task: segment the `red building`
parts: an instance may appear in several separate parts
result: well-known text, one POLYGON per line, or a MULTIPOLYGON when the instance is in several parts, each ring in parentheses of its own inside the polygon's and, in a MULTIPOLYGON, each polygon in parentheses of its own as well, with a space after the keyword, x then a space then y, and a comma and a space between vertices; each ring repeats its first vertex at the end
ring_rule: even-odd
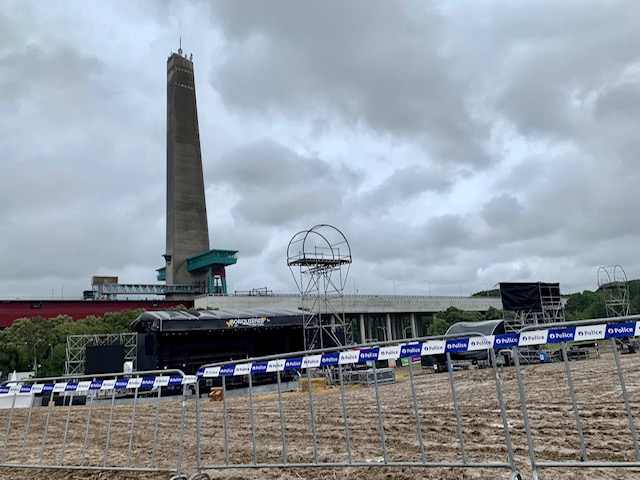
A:
POLYGON ((188 308, 193 308, 193 300, 154 300, 104 300, 100 301, 66 300, 0 300, 0 328, 11 326, 16 319, 35 317, 52 318, 62 315, 68 315, 74 320, 80 320, 90 316, 102 316, 106 313, 140 309, 144 309, 148 311, 163 310, 182 305, 188 308))

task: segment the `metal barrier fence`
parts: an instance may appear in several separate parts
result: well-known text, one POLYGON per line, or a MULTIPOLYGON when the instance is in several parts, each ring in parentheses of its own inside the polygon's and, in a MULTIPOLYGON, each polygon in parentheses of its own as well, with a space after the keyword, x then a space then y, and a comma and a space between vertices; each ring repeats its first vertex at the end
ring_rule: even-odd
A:
MULTIPOLYGON (((191 478, 210 478, 208 472, 225 469, 288 468, 344 468, 383 467, 475 470, 482 469, 503 470, 510 480, 521 478, 516 462, 528 473, 527 453, 533 480, 539 480, 540 470, 595 469, 619 468, 640 471, 640 449, 634 416, 640 415, 640 369, 636 368, 635 337, 640 336, 640 315, 616 318, 554 324, 523 329, 520 333, 489 335, 473 334, 412 339, 406 343, 386 342, 265 357, 245 361, 202 366, 196 377, 169 370, 127 374, 35 379, 0 387, 0 435, 4 435, 0 467, 137 472, 164 472, 186 480, 183 471, 195 472, 191 478), (453 369, 452 355, 486 350, 488 368, 470 371, 453 369), (439 375, 412 368, 415 360, 439 354, 449 366, 439 375), (376 361, 401 362, 410 366, 391 375, 376 361), (200 399, 200 385, 213 386, 212 402, 200 399), (499 360, 513 360, 514 368, 499 368, 499 360), (164 396, 164 392, 176 388, 178 395, 164 396)), ((452 474, 437 473, 444 479, 452 474)))
POLYGON ((167 472, 177 478, 186 478, 181 475, 184 439, 186 399, 189 387, 195 390, 196 376, 186 376, 180 369, 119 374, 87 375, 72 378, 64 377, 29 379, 16 384, 6 384, 0 387, 0 425, 4 425, 4 440, 0 461, 0 467, 40 468, 49 469, 148 472, 167 472), (163 392, 177 389, 182 395, 170 397, 163 396, 163 392))
POLYGON ((348 370, 367 363, 375 379, 379 370, 376 360, 407 361, 410 365, 423 355, 444 354, 451 366, 451 353, 467 350, 481 350, 492 346, 479 334, 472 334, 472 339, 450 336, 416 339, 411 343, 386 342, 257 358, 244 363, 222 363, 204 366, 197 372, 204 382, 218 382, 221 390, 218 401, 203 403, 197 395, 196 439, 197 473, 194 477, 210 478, 206 471, 225 469, 317 467, 400 467, 480 469, 504 469, 512 480, 520 478, 516 468, 495 351, 488 348, 492 368, 485 370, 482 382, 449 368, 448 375, 416 375, 412 367, 407 370, 407 376, 392 383, 373 381, 369 387, 351 388, 344 380, 348 370), (493 422, 490 444, 475 430, 479 421, 493 422), (296 392, 286 392, 282 385, 293 374, 297 374, 301 388, 296 392), (271 394, 257 395, 258 384, 273 381, 271 394), (339 379, 334 388, 327 387, 324 374, 339 379), (245 396, 228 395, 232 388, 244 388, 245 396), (479 409, 485 417, 480 421, 467 413, 479 409))
POLYGON ((640 407, 640 372, 634 355, 623 357, 622 353, 635 353, 635 341, 629 340, 640 335, 640 315, 573 322, 525 328, 520 332, 518 346, 514 347, 514 361, 533 479, 538 480, 540 469, 597 468, 640 468, 640 451, 634 414, 640 407), (525 350, 538 352, 541 364, 523 369, 520 361, 525 350), (562 383, 564 387, 563 395, 557 394, 552 398, 547 398, 550 385, 562 383), (567 442, 567 432, 576 436, 574 442, 567 442), (603 348, 610 342, 610 349, 603 348), (632 384, 632 392, 626 386, 632 384))

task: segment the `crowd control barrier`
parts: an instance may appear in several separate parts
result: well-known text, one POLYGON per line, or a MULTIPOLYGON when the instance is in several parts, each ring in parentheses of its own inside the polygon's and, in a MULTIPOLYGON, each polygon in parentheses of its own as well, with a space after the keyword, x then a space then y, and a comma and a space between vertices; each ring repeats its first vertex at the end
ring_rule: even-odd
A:
POLYGON ((72 380, 68 377, 44 378, 21 380, 20 384, 6 384, 0 387, 0 426, 4 439, 0 461, 0 467, 41 468, 49 469, 148 472, 166 472, 174 478, 181 478, 184 437, 186 398, 190 388, 195 390, 196 377, 186 375, 177 369, 145 372, 77 376, 72 380))
POLYGON ((636 346, 634 338, 640 336, 640 315, 554 324, 525 328, 520 332, 518 345, 514 347, 514 361, 533 479, 538 480, 542 469, 594 469, 623 468, 632 469, 640 467, 640 452, 636 422, 633 417, 640 407, 640 371, 637 367, 639 359, 634 355, 636 346), (530 357, 538 353, 539 365, 522 366, 522 360, 530 357), (564 385, 561 393, 549 394, 550 385, 564 385), (626 385, 633 385, 631 393, 626 385))
POLYGON ((396 467, 482 469, 503 469, 510 480, 520 479, 516 467, 495 352, 481 334, 470 337, 448 336, 412 339, 410 343, 385 342, 256 358, 249 361, 206 365, 199 369, 200 383, 221 389, 213 395, 218 401, 197 400, 196 436, 197 472, 194 477, 209 478, 208 472, 222 469, 344 467, 396 467), (492 367, 485 370, 482 385, 475 382, 464 372, 455 372, 452 367, 440 374, 420 374, 420 356, 441 354, 450 366, 453 352, 488 349, 492 367), (409 363, 405 378, 397 378, 395 383, 372 381, 368 387, 353 387, 344 381, 346 373, 362 367, 369 369, 376 379, 383 365, 390 361, 409 363), (490 444, 474 430, 478 421, 491 422, 493 430, 490 444), (472 417, 470 411, 482 413, 484 420, 472 417), (337 383, 327 381, 337 378, 337 383))
POLYGON ((38 379, 0 386, 0 435, 4 435, 0 467, 108 470, 131 472, 163 472, 185 480, 187 470, 193 480, 210 478, 210 472, 228 469, 345 468, 424 468, 440 478, 455 478, 438 470, 460 469, 477 478, 480 468, 503 472, 510 480, 520 479, 520 470, 538 480, 544 468, 566 477, 571 469, 624 469, 640 473, 640 449, 635 417, 640 414, 640 383, 639 354, 640 315, 525 327, 520 333, 430 337, 294 353, 202 366, 194 377, 175 370, 38 379), (485 351, 484 369, 456 370, 456 359, 485 351), (420 369, 420 358, 435 356, 447 366, 438 373, 420 369), (393 363, 407 365, 392 377, 384 374, 393 363), (359 385, 350 385, 347 379, 360 378, 363 371, 366 381, 359 385), (212 389, 209 401, 200 397, 201 387, 212 389))

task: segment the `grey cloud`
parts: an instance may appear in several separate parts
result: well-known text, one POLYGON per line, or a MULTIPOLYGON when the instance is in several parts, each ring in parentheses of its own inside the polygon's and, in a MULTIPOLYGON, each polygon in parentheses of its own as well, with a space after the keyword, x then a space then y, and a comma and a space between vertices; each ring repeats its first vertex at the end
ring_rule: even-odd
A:
POLYGON ((274 3, 252 2, 246 3, 216 2, 212 19, 222 28, 233 45, 233 52, 213 75, 213 83, 228 105, 261 115, 267 110, 316 123, 318 111, 330 116, 338 115, 351 125, 363 125, 379 134, 419 142, 432 157, 469 165, 487 165, 489 161, 484 145, 489 135, 488 127, 472 118, 458 81, 447 74, 447 61, 439 52, 438 36, 442 19, 436 11, 426 11, 411 3, 401 5, 382 2, 324 2, 316 4, 283 1, 274 3))
POLYGON ((349 188, 357 185, 359 175, 345 166, 335 166, 315 157, 302 156, 272 141, 264 140, 240 147, 222 156, 208 171, 206 177, 213 179, 213 183, 230 184, 240 199, 232 208, 232 212, 242 221, 262 225, 279 225, 295 223, 305 218, 340 210, 344 196, 348 195, 349 188))
POLYGON ((512 161, 510 167, 496 171, 496 178, 494 181, 495 188, 501 191, 512 192, 521 192, 531 187, 531 185, 537 185, 543 174, 548 168, 548 158, 544 158, 540 155, 528 155, 517 161, 512 161))
POLYGON ((599 95, 596 102, 596 113, 599 118, 613 117, 625 121, 637 121, 637 115, 640 110, 640 86, 635 83, 625 83, 608 88, 599 95))
POLYGON ((629 168, 629 164, 611 159, 583 157, 576 155, 571 157, 565 156, 550 159, 545 170, 541 170, 540 181, 534 182, 521 192, 527 209, 533 219, 531 228, 540 231, 543 235, 561 234, 563 239, 555 239, 574 245, 578 242, 587 242, 614 241, 623 237, 640 233, 637 222, 630 221, 634 207, 640 199, 636 186, 640 180, 640 171, 636 168, 629 168), (543 175, 546 170, 554 173, 543 175))
MULTIPOLYGON (((594 144, 584 142, 568 151, 550 148, 544 157, 539 155, 525 157, 503 173, 491 189, 505 192, 497 195, 483 206, 483 220, 494 229, 490 235, 499 245, 536 238, 546 239, 550 245, 542 243, 535 248, 544 256, 552 255, 553 250, 568 253, 578 244, 603 241, 612 242, 637 233, 637 222, 630 222, 632 206, 640 200, 635 186, 640 180, 640 172, 629 159, 619 157, 619 146, 612 150, 614 143, 609 132, 601 131, 594 144), (506 220, 504 225, 495 224, 500 217, 506 220), (607 146, 600 145, 605 138, 610 140, 607 146)), ((625 126, 612 128, 612 132, 631 141, 631 135, 623 137, 627 131, 625 126)))
POLYGON ((464 246, 469 246, 473 241, 474 234, 473 230, 460 215, 443 215, 442 216, 431 218, 425 226, 425 232, 427 236, 426 248, 432 247, 452 249, 460 248, 464 246))
POLYGON ((566 98, 568 92, 559 85, 552 85, 540 82, 537 76, 540 72, 540 67, 536 65, 530 65, 527 71, 521 72, 521 79, 515 83, 505 92, 501 106, 507 114, 510 119, 516 122, 520 131, 526 135, 551 135, 560 140, 570 138, 574 127, 571 117, 571 110, 566 98))
MULTIPOLYGON (((410 25, 402 9, 384 14, 390 23, 379 29, 375 16, 384 8, 374 4, 355 28, 351 10, 343 11, 331 36, 316 26, 330 24, 320 12, 301 19, 301 6, 286 5, 287 11, 244 10, 245 5, 216 4, 216 23, 224 28, 234 54, 224 61, 225 70, 213 79, 226 104, 246 114, 264 115, 271 119, 318 120, 317 111, 340 116, 347 124, 360 125, 393 138, 422 144, 433 157, 457 157, 448 150, 452 142, 464 152, 478 152, 486 135, 482 122, 469 120, 470 102, 475 102, 487 122, 504 122, 506 143, 517 142, 502 168, 487 177, 486 201, 439 217, 417 209, 412 223, 400 221, 411 199, 421 194, 418 181, 410 182, 407 170, 392 174, 377 190, 361 192, 344 205, 356 207, 352 218, 342 217, 350 228, 354 257, 365 264, 358 268, 378 278, 385 272, 402 270, 408 276, 425 274, 452 282, 458 276, 483 280, 567 280, 572 285, 592 285, 591 279, 580 280, 585 264, 592 265, 619 256, 635 266, 632 253, 624 247, 637 231, 631 210, 639 199, 631 185, 637 181, 637 132, 633 131, 636 103, 635 80, 627 81, 638 64, 638 6, 625 2, 585 9, 578 2, 504 6, 503 2, 486 2, 465 13, 466 23, 459 24, 457 15, 437 12, 417 13, 413 18, 422 25, 422 33, 400 27, 410 25), (366 37, 372 26, 386 33, 366 37), (377 54, 364 46, 369 38, 377 54), (410 256, 412 269, 401 260, 410 256), (322 55, 324 51, 341 53, 333 56, 322 55), (391 41, 388 32, 400 32, 391 41), (433 111, 440 115, 431 125, 433 111), (449 102, 453 91, 457 101, 449 102)), ((450 189, 433 190, 438 202, 449 202, 450 189)))
POLYGON ((269 246, 274 236, 274 232, 271 228, 258 225, 243 225, 242 223, 212 222, 215 216, 210 214, 210 239, 212 248, 217 248, 235 250, 239 250, 242 261, 253 261, 258 259, 260 255, 265 253, 269 246))
POLYGON ((386 211, 391 208, 396 208, 425 193, 442 194, 451 189, 453 182, 445 173, 434 168, 430 170, 418 165, 413 165, 395 170, 381 185, 361 195, 356 203, 374 214, 380 211, 386 211))
POLYGON ((7 255, 0 257, 0 267, 10 280, 3 282, 8 293, 31 283, 33 287, 62 277, 68 284, 68 295, 77 296, 90 285, 90 275, 107 266, 109 271, 142 271, 137 265, 148 264, 148 280, 154 279, 154 269, 161 266, 164 238, 162 221, 164 212, 163 132, 133 127, 154 113, 129 102, 137 97, 108 75, 105 62, 67 45, 54 42, 36 41, 32 38, 29 44, 17 42, 9 49, 0 49, 0 87, 5 93, 0 99, 0 137, 3 147, 3 160, 0 164, 0 210, 3 220, 0 230, 0 249, 29 260, 18 263, 7 255), (161 159, 159 163, 153 160, 154 155, 161 159))
POLYGON ((82 2, 68 3, 70 13, 10 1, 0 14, 0 138, 3 156, 0 165, 0 251, 12 253, 0 256, 0 295, 58 289, 61 282, 77 296, 94 272, 117 274, 124 281, 152 281, 164 250, 165 95, 164 60, 182 32, 184 46, 195 55, 212 246, 240 250, 239 264, 228 270, 231 290, 266 286, 284 293, 295 290, 285 259, 286 245, 294 233, 319 223, 331 223, 345 232, 355 256, 348 287, 363 293, 392 291, 392 278, 399 293, 426 293, 428 281, 433 294, 476 291, 504 280, 561 280, 564 292, 593 287, 598 265, 622 263, 631 278, 638 278, 637 239, 638 170, 640 95, 637 86, 640 3, 614 1, 586 6, 579 1, 520 4, 486 0, 471 4, 409 2, 196 2, 177 7, 170 3, 105 3, 97 14, 82 2))
MULTIPOLYGON (((492 244, 497 247, 516 242, 521 242, 541 237, 550 237, 567 226, 565 219, 566 211, 559 211, 558 207, 547 209, 535 201, 527 207, 516 197, 508 194, 501 194, 494 197, 484 204, 480 212, 480 217, 486 224, 488 228, 484 235, 483 242, 492 244)), ((541 190, 537 193, 545 194, 545 190, 541 190)))
POLYGON ((221 157, 210 172, 211 177, 217 182, 228 183, 248 188, 265 187, 277 189, 285 187, 301 179, 330 180, 333 174, 330 165, 316 158, 303 158, 291 150, 270 140, 261 140, 237 148, 221 157))
POLYGON ((70 48, 57 48, 50 52, 46 52, 38 46, 31 45, 18 52, 10 53, 0 57, 0 87, 5 94, 0 109, 14 112, 20 108, 22 99, 26 96, 37 96, 40 101, 40 109, 53 121, 77 122, 78 116, 88 112, 96 101, 101 103, 110 93, 106 85, 96 83, 102 71, 102 65, 97 59, 83 56, 70 48))
POLYGON ((391 216, 387 219, 381 219, 377 222, 357 222, 349 224, 350 228, 347 232, 347 239, 351 242, 355 257, 363 261, 375 263, 387 267, 391 264, 404 264, 408 254, 412 257, 412 264, 421 265, 425 268, 435 265, 452 262, 459 252, 466 248, 477 249, 481 247, 479 235, 475 231, 468 218, 456 215, 433 216, 422 222, 410 224, 400 221, 391 216))
POLYGON ((597 131, 599 127, 591 125, 594 115, 591 102, 593 96, 619 82, 630 66, 639 64, 640 58, 635 47, 640 40, 640 32, 637 28, 637 22, 640 17, 640 6, 633 2, 614 2, 609 6, 598 6, 585 10, 580 2, 565 3, 549 2, 523 8, 512 6, 503 13, 510 21, 499 24, 495 35, 506 43, 507 47, 502 49, 506 59, 499 68, 505 73, 504 88, 499 95, 498 107, 517 127, 521 134, 550 138, 556 141, 581 142, 597 131), (554 16, 547 13, 550 8, 558 11, 554 16))
POLYGON ((489 226, 494 227, 502 227, 510 224, 523 212, 523 208, 518 199, 510 195, 502 194, 493 198, 482 207, 481 214, 482 217, 489 226))
MULTIPOLYGON (((534 259, 523 256, 519 253, 516 257, 518 260, 514 262, 512 258, 504 258, 500 260, 496 259, 490 262, 487 262, 481 265, 476 261, 474 262, 478 270, 479 277, 485 279, 498 279, 498 282, 527 281, 558 281, 557 277, 541 279, 539 275, 543 272, 536 271, 532 266, 534 259)), ((489 284, 488 288, 494 288, 494 284, 489 284)))
POLYGON ((148 205, 135 203, 135 199, 124 196, 121 206, 116 202, 112 202, 109 209, 98 209, 91 199, 44 208, 40 207, 21 218, 9 218, 2 243, 3 251, 17 252, 28 251, 28 265, 16 264, 12 258, 4 257, 0 259, 0 267, 15 278, 35 278, 49 273, 59 275, 75 275, 104 263, 113 268, 123 268, 148 257, 160 266, 163 240, 162 229, 157 229, 156 218, 148 213, 154 209, 148 205))
MULTIPOLYGON (((594 119, 591 134, 586 140, 594 155, 607 162, 621 162, 625 169, 632 171, 637 164, 638 152, 640 148, 640 138, 637 134, 637 119, 640 114, 640 88, 635 78, 631 81, 623 81, 605 88, 599 93, 594 102, 594 119)), ((640 59, 636 65, 640 66, 640 59)))

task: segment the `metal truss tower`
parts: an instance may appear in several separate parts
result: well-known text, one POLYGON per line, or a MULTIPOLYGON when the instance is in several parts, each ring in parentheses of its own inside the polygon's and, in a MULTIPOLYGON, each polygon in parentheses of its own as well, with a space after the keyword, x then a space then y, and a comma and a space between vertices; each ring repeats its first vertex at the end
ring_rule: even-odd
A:
POLYGON ((560 291, 559 283, 548 283, 537 282, 533 283, 500 283, 500 290, 504 311, 512 311, 516 318, 505 319, 505 330, 509 333, 518 332, 526 326, 542 324, 559 323, 565 321, 564 308, 560 291))
POLYGON ((330 225, 320 224, 308 230, 298 232, 290 241, 287 251, 287 263, 302 296, 302 308, 310 314, 305 316, 303 332, 305 348, 310 349, 346 345, 353 342, 350 322, 347 322, 344 312, 344 290, 352 260, 351 251, 348 241, 338 229, 330 225))
POLYGON ((630 315, 630 305, 628 281, 624 269, 619 265, 613 266, 606 266, 598 268, 598 290, 602 293, 606 307, 607 317, 618 317, 630 315))
POLYGON ((83 375, 85 371, 86 347, 90 345, 95 346, 100 346, 120 344, 124 345, 124 362, 128 361, 133 362, 133 371, 136 367, 137 349, 137 333, 119 333, 115 334, 101 334, 71 335, 67 336, 67 342, 65 368, 65 376, 83 375))

